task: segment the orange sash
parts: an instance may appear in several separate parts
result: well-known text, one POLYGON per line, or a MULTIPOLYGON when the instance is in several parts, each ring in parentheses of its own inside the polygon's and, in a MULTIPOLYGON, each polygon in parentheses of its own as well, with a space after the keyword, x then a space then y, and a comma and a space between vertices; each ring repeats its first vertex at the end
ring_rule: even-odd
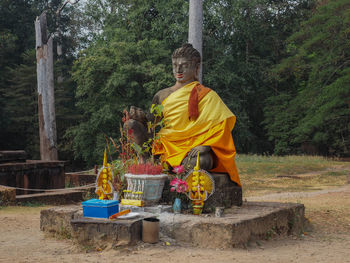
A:
POLYGON ((162 103, 164 107, 163 113, 166 126, 158 133, 160 137, 159 141, 153 146, 153 154, 157 155, 160 154, 162 161, 166 161, 173 167, 179 165, 191 149, 199 145, 210 146, 217 157, 217 166, 210 171, 215 172, 225 172, 229 174, 232 181, 241 186, 240 180, 234 159, 236 152, 231 132, 235 124, 236 118, 219 97, 216 92, 199 84, 199 82, 195 81, 183 87, 169 95, 162 103), (191 92, 196 87, 196 92, 198 109, 198 114, 197 118, 189 118, 189 107, 191 92))

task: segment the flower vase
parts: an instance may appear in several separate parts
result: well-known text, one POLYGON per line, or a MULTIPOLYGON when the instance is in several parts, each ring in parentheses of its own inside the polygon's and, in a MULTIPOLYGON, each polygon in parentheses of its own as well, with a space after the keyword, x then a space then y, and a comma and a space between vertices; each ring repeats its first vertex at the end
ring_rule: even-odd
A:
POLYGON ((180 198, 176 198, 174 201, 173 206, 173 212, 176 214, 181 213, 181 200, 180 198))

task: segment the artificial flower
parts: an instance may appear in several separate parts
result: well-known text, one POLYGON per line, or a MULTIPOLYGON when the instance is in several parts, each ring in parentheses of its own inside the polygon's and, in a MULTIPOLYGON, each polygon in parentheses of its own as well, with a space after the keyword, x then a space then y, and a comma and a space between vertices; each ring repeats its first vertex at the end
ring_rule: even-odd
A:
POLYGON ((188 185, 186 181, 176 178, 174 178, 170 183, 171 187, 172 186, 170 190, 172 192, 182 193, 186 193, 188 189, 188 185))
POLYGON ((184 172, 185 170, 183 165, 178 165, 180 166, 176 166, 173 168, 173 172, 177 173, 175 174, 180 174, 184 172))

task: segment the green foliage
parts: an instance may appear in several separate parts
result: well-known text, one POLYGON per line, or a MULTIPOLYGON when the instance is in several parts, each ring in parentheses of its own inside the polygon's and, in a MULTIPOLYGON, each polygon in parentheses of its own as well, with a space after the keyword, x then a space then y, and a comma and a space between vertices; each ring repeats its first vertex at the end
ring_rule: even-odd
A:
POLYGON ((340 1, 330 1, 317 9, 311 18, 303 23, 299 32, 292 35, 289 40, 289 57, 283 61, 273 70, 271 74, 276 87, 276 93, 268 100, 265 108, 266 118, 265 122, 270 140, 274 141, 276 146, 275 153, 295 153, 301 144, 310 144, 317 147, 318 151, 326 154, 339 155, 349 155, 350 139, 350 91, 349 87, 350 81, 350 42, 349 38, 350 16, 350 2, 346 0, 340 1))
POLYGON ((78 45, 77 41, 78 37, 76 33, 79 22, 72 17, 78 17, 79 9, 74 9, 72 5, 67 5, 61 13, 59 22, 57 21, 56 10, 63 4, 63 0, 41 1, 30 1, 26 0, 12 1, 5 0, 0 2, 0 119, 0 149, 6 149, 10 150, 23 149, 28 153, 28 158, 39 158, 39 134, 37 108, 36 59, 35 54, 35 33, 34 24, 35 18, 45 10, 47 14, 48 26, 48 34, 53 35, 57 29, 65 34, 54 37, 55 77, 61 76, 64 81, 55 83, 55 99, 59 157, 66 160, 71 158, 70 140, 62 139, 66 129, 74 124, 79 118, 75 108, 75 85, 71 80, 69 71, 72 65, 74 53, 78 45), (63 44, 63 54, 58 59, 55 50, 57 43, 63 44))
POLYGON ((44 206, 46 205, 42 203, 37 201, 28 201, 26 202, 20 203, 21 206, 28 207, 39 207, 44 206))
MULTIPOLYGON (((171 86, 174 82, 171 73, 171 52, 187 41, 188 29, 188 1, 176 0, 129 0, 86 0, 81 8, 68 4, 62 12, 58 22, 55 12, 63 4, 64 0, 36 1, 21 0, 17 1, 4 0, 0 4, 0 104, 5 106, 0 107, 0 148, 15 149, 25 148, 33 156, 38 156, 38 134, 35 102, 36 98, 35 58, 33 50, 35 39, 33 21, 43 10, 47 10, 49 33, 53 34, 57 29, 60 33, 55 39, 55 45, 62 44, 63 56, 55 56, 55 77, 63 77, 63 82, 55 82, 56 117, 60 159, 72 159, 72 149, 76 159, 85 161, 87 165, 100 163, 105 143, 105 136, 119 139, 119 127, 123 109, 133 105, 146 109, 150 108, 153 95, 159 90, 171 86)), ((310 72, 315 69, 300 60, 315 61, 321 49, 315 41, 310 41, 302 51, 299 45, 307 35, 300 33, 286 45, 285 41, 299 26, 300 22, 308 16, 312 6, 312 0, 293 1, 285 0, 252 0, 222 1, 206 0, 204 4, 203 53, 203 83, 217 92, 237 117, 234 139, 239 152, 251 152, 258 153, 270 151, 273 145, 269 143, 262 123, 264 102, 277 88, 277 82, 291 84, 295 90, 284 84, 278 86, 280 97, 275 100, 289 99, 280 105, 272 99, 267 101, 274 111, 284 111, 285 115, 291 114, 293 118, 284 126, 286 117, 280 116, 276 119, 273 111, 265 110, 268 126, 275 127, 267 131, 270 138, 276 144, 276 152, 286 153, 296 148, 301 140, 296 134, 292 140, 276 140, 276 133, 290 139, 290 125, 308 114, 297 111, 301 106, 295 106, 292 100, 302 85, 307 87, 310 72), (274 72, 269 69, 288 55, 296 57, 285 61, 274 72), (293 75, 288 69, 293 67, 293 75), (267 76, 273 76, 274 82, 267 76)), ((331 78, 323 91, 325 99, 329 88, 341 99, 341 86, 347 83, 346 77, 338 82, 332 82, 345 67, 334 72, 341 64, 341 60, 328 63, 339 63, 328 74, 331 78), (338 86, 339 93, 333 88, 330 84, 338 86)), ((324 141, 328 138, 323 132, 314 134, 315 141, 324 141)), ((336 32, 338 18, 335 16, 328 30, 336 32)), ((322 104, 324 112, 334 108, 334 104, 322 104)), ((311 90, 304 93, 305 97, 316 98, 311 90)), ((321 79, 315 74, 312 79, 321 79)))
MULTIPOLYGON (((148 1, 142 0, 132 1, 110 0, 103 3, 91 0, 87 2, 86 14, 91 18, 90 22, 96 29, 91 46, 83 51, 75 64, 73 76, 78 86, 76 94, 78 101, 77 106, 85 116, 79 125, 69 130, 67 137, 74 141, 73 145, 76 157, 81 157, 90 164, 96 162, 103 150, 105 144, 104 135, 111 137, 118 136, 119 121, 124 108, 133 105, 146 109, 156 91, 169 86, 174 82, 171 76, 171 52, 187 40, 188 20, 188 4, 178 0, 164 1, 156 0, 148 1)), ((246 1, 240 0, 235 2, 227 1, 204 1, 204 65, 204 84, 217 91, 238 118, 235 137, 237 147, 240 152, 259 152, 268 151, 270 147, 261 123, 263 116, 262 106, 270 88, 266 79, 268 68, 285 56, 281 50, 286 39, 310 9, 310 1, 306 0, 296 3, 285 0, 273 1, 264 0, 246 1)))
POLYGON ((35 52, 33 49, 22 54, 23 64, 18 65, 13 68, 8 68, 7 79, 8 83, 7 87, 3 92, 3 97, 6 101, 2 110, 6 113, 4 129, 2 130, 3 136, 8 139, 2 141, 2 147, 5 149, 23 149, 32 154, 33 157, 39 157, 37 146, 39 141, 38 126, 37 104, 36 81, 35 52))
POLYGON ((237 117, 237 125, 234 131, 235 144, 239 152, 247 152, 258 153, 270 151, 271 147, 267 139, 266 133, 261 122, 263 118, 263 103, 270 94, 271 86, 267 80, 267 76, 270 68, 285 56, 284 48, 285 40, 297 27, 300 22, 310 11, 312 1, 297 1, 293 2, 285 0, 274 1, 262 0, 247 1, 243 0, 235 1, 204 1, 204 37, 203 42, 204 46, 203 79, 204 84, 218 92, 228 106, 237 117))
POLYGON ((86 4, 85 13, 86 17, 90 18, 90 26, 95 29, 95 36, 98 36, 98 32, 102 31, 106 34, 114 34, 114 28, 126 29, 130 33, 134 34, 136 40, 141 40, 146 39, 150 40, 155 39, 163 42, 171 51, 178 47, 183 43, 187 41, 188 29, 188 3, 181 0, 172 0, 168 1, 156 0, 135 0, 131 1, 119 0, 107 0, 102 2, 95 0, 89 0, 86 4))
POLYGON ((78 125, 68 131, 65 137, 74 142, 73 146, 76 158, 83 158, 88 165, 98 162, 105 144, 105 136, 114 138, 119 137, 119 126, 123 110, 131 105, 137 106, 144 109, 148 109, 153 96, 158 90, 170 86, 172 82, 171 73, 171 51, 187 40, 188 4, 178 0, 165 1, 155 0, 149 1, 141 0, 133 1, 109 0, 104 2, 89 0, 84 13, 90 18, 89 27, 94 28, 91 45, 80 53, 79 57, 74 66, 73 77, 77 84, 76 96, 78 109, 82 112, 83 118, 78 125))
POLYGON ((117 137, 119 134, 119 125, 122 115, 122 111, 130 105, 134 105, 143 108, 149 108, 154 93, 165 86, 169 85, 168 68, 166 68, 170 55, 168 51, 164 49, 162 43, 156 40, 142 40, 138 41, 130 33, 117 29, 112 39, 105 41, 100 41, 83 52, 75 64, 73 76, 78 85, 76 95, 78 99, 77 105, 83 113, 83 120, 79 125, 69 131, 69 135, 74 136, 74 148, 76 155, 91 163, 96 162, 100 156, 105 144, 104 139, 104 135, 108 135, 108 137, 117 137))
MULTIPOLYGON (((156 133, 160 131, 161 127, 162 128, 166 125, 164 124, 163 111, 163 105, 159 104, 158 105, 154 104, 151 105, 150 113, 153 114, 153 121, 154 122, 150 121, 147 123, 148 133, 152 134, 151 135, 151 139, 150 137, 146 142, 144 142, 142 146, 142 151, 138 153, 140 155, 144 153, 147 153, 151 154, 153 145, 155 142, 161 138, 156 133)), ((152 161, 153 164, 154 162, 154 157, 155 156, 151 155, 152 161)))
POLYGON ((18 69, 18 75, 19 79, 24 78, 30 79, 32 75, 30 69, 24 65, 30 61, 28 58, 29 54, 27 50, 29 47, 33 47, 35 37, 34 33, 33 20, 29 17, 35 17, 35 12, 31 7, 29 1, 20 0, 18 1, 5 0, 0 2, 0 106, 0 149, 14 149, 23 148, 26 143, 25 134, 23 134, 25 126, 21 125, 19 128, 22 132, 18 132, 14 125, 20 123, 20 120, 14 120, 15 117, 23 117, 23 113, 27 116, 26 110, 31 106, 26 103, 31 103, 32 90, 28 85, 35 85, 36 80, 31 84, 27 82, 20 87, 18 91, 12 90, 20 85, 20 81, 14 79, 14 74, 18 69), (17 105, 16 99, 21 97, 17 105), (12 98, 11 94, 16 96, 12 98), (27 76, 24 74, 30 74, 27 76))

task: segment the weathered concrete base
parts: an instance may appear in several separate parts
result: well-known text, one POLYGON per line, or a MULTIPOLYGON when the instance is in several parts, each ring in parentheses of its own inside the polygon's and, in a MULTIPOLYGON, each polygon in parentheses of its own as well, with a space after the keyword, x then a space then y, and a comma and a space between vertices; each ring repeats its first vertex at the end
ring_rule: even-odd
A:
POLYGON ((75 214, 81 209, 81 205, 65 205, 67 206, 62 206, 41 210, 40 217, 40 229, 43 231, 53 233, 57 233, 57 234, 70 237, 72 232, 71 220, 78 217, 78 214, 76 217, 75 214))
POLYGON ((303 230, 305 220, 304 215, 304 205, 291 203, 251 202, 246 202, 240 207, 234 207, 230 209, 226 209, 223 217, 217 218, 210 214, 207 218, 205 214, 199 216, 176 214, 171 214, 167 213, 161 214, 159 218, 161 223, 161 232, 165 235, 181 243, 191 246, 210 248, 230 248, 244 245, 253 240, 267 239, 275 235, 301 234, 303 230))
POLYGON ((103 245, 101 244, 109 243, 113 246, 120 245, 135 245, 137 241, 141 240, 142 226, 142 221, 140 218, 127 220, 116 220, 88 218, 83 218, 79 219, 71 219, 72 237, 76 239, 80 244, 103 245))
POLYGON ((113 246, 120 245, 134 245, 137 241, 141 240, 142 226, 142 216, 135 219, 127 220, 112 220, 96 218, 87 218, 82 216, 82 209, 80 205, 71 205, 67 206, 55 207, 47 209, 41 211, 40 222, 40 229, 43 231, 57 234, 61 236, 74 238, 79 244, 101 246, 106 244, 106 242, 113 246))
MULTIPOLYGON (((175 240, 179 244, 208 248, 230 248, 244 245, 253 240, 268 239, 274 236, 282 236, 292 234, 299 234, 303 232, 305 220, 304 215, 304 205, 291 203, 253 202, 244 202, 241 207, 234 207, 225 210, 224 216, 220 218, 216 218, 213 214, 204 214, 197 216, 190 214, 176 214, 165 212, 157 215, 160 220, 160 228, 161 234, 175 240)), ((106 242, 115 245, 121 244, 126 245, 130 245, 134 244, 141 239, 142 227, 142 218, 153 214, 140 212, 141 217, 130 220, 114 220, 86 218, 82 217, 82 211, 80 206, 67 206, 47 209, 41 212, 41 230, 72 236, 80 243, 84 244, 87 243, 95 245, 106 242)))

